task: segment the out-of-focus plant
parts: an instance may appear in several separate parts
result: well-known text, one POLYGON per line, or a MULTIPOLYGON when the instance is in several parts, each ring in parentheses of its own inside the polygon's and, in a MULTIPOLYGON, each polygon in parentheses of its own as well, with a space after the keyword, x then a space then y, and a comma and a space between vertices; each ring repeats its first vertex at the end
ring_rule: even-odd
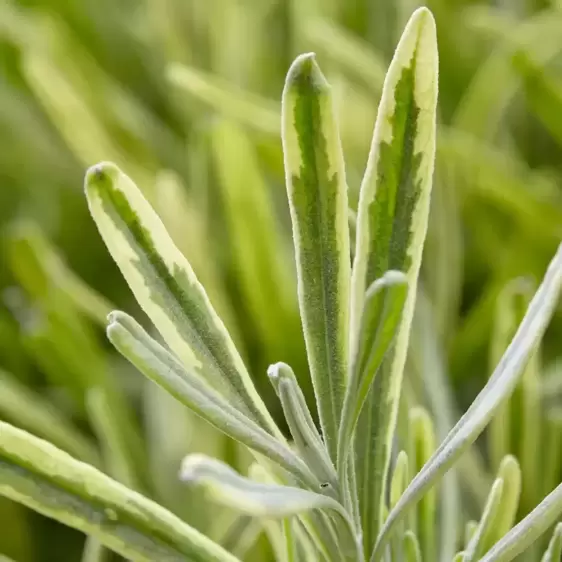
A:
MULTIPOLYGON (((138 425, 85 318, 96 320, 110 305, 75 277, 32 229, 19 227, 12 232, 13 267, 26 293, 42 306, 30 309, 23 293, 9 294, 9 304, 22 325, 32 324, 30 349, 61 388, 75 411, 86 414, 101 445, 101 456, 86 436, 43 400, 6 375, 0 381, 9 398, 0 401, 3 414, 65 449, 81 460, 7 423, 0 422, 0 494, 88 534, 84 560, 101 560, 105 546, 131 560, 238 560, 264 529, 278 560, 407 560, 509 561, 537 542, 562 514, 562 488, 554 475, 539 488, 534 450, 539 433, 538 345, 555 309, 562 282, 562 247, 558 250, 533 298, 517 285, 508 287, 500 303, 492 356, 496 365, 486 385, 454 427, 436 334, 423 302, 414 318, 420 268, 428 221, 436 142, 437 50, 435 23, 428 9, 418 9, 409 20, 385 77, 367 167, 358 197, 357 214, 350 213, 343 153, 331 89, 311 54, 298 56, 289 70, 283 94, 281 134, 296 261, 299 308, 316 408, 312 415, 301 387, 307 376, 283 362, 270 366, 268 374, 293 440, 288 443, 255 386, 235 344, 194 271, 141 191, 115 164, 102 163, 90 168, 85 178, 88 204, 101 236, 140 305, 162 337, 165 348, 125 312, 111 311, 106 334, 115 348, 151 380, 204 421, 249 449, 252 458, 247 478, 217 458, 197 453, 183 459, 179 476, 189 489, 204 493, 201 514, 214 503, 226 507, 215 542, 148 497, 167 495, 149 458, 138 425), (496 476, 484 501, 479 522, 469 522, 459 553, 455 517, 461 509, 453 480, 444 479, 440 514, 435 487, 468 449, 496 414, 489 443, 496 476), (411 369, 419 374, 403 381, 408 349, 420 339, 411 369), (407 407, 422 397, 426 381, 436 424, 423 406, 407 407), (36 338, 42 327, 57 337, 36 338), (17 405, 34 405, 27 413, 17 405), (524 416, 511 417, 511 407, 524 416), (526 516, 515 525, 519 511, 526 516)), ((251 295, 257 280, 266 278, 261 268, 288 275, 271 257, 268 231, 276 223, 265 202, 259 202, 253 230, 236 216, 250 203, 237 167, 227 163, 223 179, 236 251, 243 253, 254 243, 260 248, 255 262, 239 274, 249 310, 265 331, 269 320, 291 326, 291 298, 276 292, 251 295)), ((235 126, 225 125, 212 140, 217 159, 235 144, 250 155, 235 126)), ((154 445, 164 448, 177 427, 153 418, 154 445)), ((557 525, 542 560, 559 558, 561 534, 557 525)), ((470 455, 461 482, 478 478, 480 458, 470 455)), ((189 258, 213 279, 203 252, 189 258)), ((274 338, 261 342, 272 351, 284 349, 274 338)), ((166 175, 163 190, 176 188, 174 178, 166 175)), ((171 77, 181 81, 185 71, 177 68, 171 77)))

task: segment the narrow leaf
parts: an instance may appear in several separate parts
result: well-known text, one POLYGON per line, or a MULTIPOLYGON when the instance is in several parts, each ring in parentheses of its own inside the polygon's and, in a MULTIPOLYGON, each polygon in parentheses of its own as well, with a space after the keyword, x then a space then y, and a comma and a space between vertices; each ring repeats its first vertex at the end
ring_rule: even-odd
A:
POLYGON ((187 367, 196 367, 212 385, 236 403, 237 407, 270 432, 279 432, 255 388, 243 362, 222 322, 215 312, 203 288, 198 281, 190 265, 174 244, 161 221, 134 183, 112 163, 102 163, 89 169, 86 175, 85 186, 90 210, 105 243, 138 301, 170 347, 187 367))
POLYGON ((306 485, 317 489, 320 485, 304 463, 283 443, 277 440, 234 407, 195 374, 181 365, 177 359, 146 333, 134 319, 122 312, 116 311, 110 314, 107 331, 108 337, 118 351, 131 361, 144 375, 164 389, 198 415, 229 436, 276 462, 306 485))
MULTIPOLYGON (((294 531, 294 535, 299 547, 306 561, 316 562, 325 556, 325 552, 317 548, 311 535, 305 526, 306 522, 302 515, 299 522, 295 526, 294 531)), ((285 553, 285 544, 282 527, 277 520, 262 520, 264 526, 264 530, 267 535, 276 556, 275 560, 283 560, 285 553)), ((276 484, 278 483, 264 467, 255 462, 249 468, 248 473, 250 478, 254 481, 266 484, 276 484)))
POLYGON ((541 560, 541 562, 557 562, 562 559, 562 523, 556 524, 556 526, 553 534, 548 546, 547 550, 541 560))
POLYGON ((480 559, 482 555, 487 549, 486 539, 488 538, 493 525, 495 524, 496 517, 500 514, 502 496, 504 485, 503 479, 499 478, 495 480, 489 495, 482 516, 476 529, 466 549, 464 562, 472 562, 480 559))
POLYGON ((379 279, 373 282, 367 292, 361 323, 359 340, 352 361, 351 377, 346 391, 338 440, 338 462, 340 475, 345 466, 354 431, 363 406, 366 400, 373 381, 394 338, 400 321, 407 292, 407 279, 403 273, 396 271, 388 271, 379 279))
POLYGON ((304 511, 316 509, 328 509, 337 511, 345 518, 347 517, 341 505, 333 499, 317 493, 294 487, 256 482, 240 475, 223 462, 200 454, 194 454, 186 457, 183 462, 180 472, 180 477, 182 481, 202 486, 215 501, 250 516, 268 518, 282 518, 292 516, 304 511))
POLYGON ((405 560, 405 562, 422 562, 423 558, 422 557, 420 546, 417 538, 415 534, 411 531, 407 531, 404 535, 403 540, 403 549, 405 560))
POLYGON ((50 444, 0 421, 0 494, 24 505, 42 514, 97 538, 101 543, 128 559, 140 562, 150 562, 155 560, 184 562, 188 560, 204 562, 236 562, 234 557, 160 506, 123 486, 92 467, 76 460, 50 444))
POLYGON ((513 559, 531 545, 559 519, 562 513, 562 484, 561 484, 552 492, 526 517, 506 534, 479 562, 508 562, 513 559))
POLYGON ((492 418, 497 407, 508 398, 515 387, 530 355, 541 338, 552 315, 558 299, 562 280, 562 244, 548 267, 542 283, 530 304, 526 314, 512 341, 488 382, 467 411, 452 430, 420 472, 415 476, 402 497, 390 514, 379 537, 372 558, 373 562, 377 562, 383 554, 384 546, 390 532, 396 523, 402 519, 409 508, 419 500, 454 463, 475 440, 492 418))
POLYGON ((358 556, 353 525, 342 505, 332 498, 313 492, 294 487, 256 482, 240 475, 227 465, 217 460, 198 454, 193 454, 184 459, 180 472, 180 478, 185 482, 189 482, 203 487, 214 500, 247 515, 264 518, 285 518, 305 512, 319 509, 332 511, 337 517, 338 536, 343 540, 347 539, 352 547, 351 553, 354 559, 358 556))
MULTIPOLYGON (((413 448, 414 475, 420 471, 436 449, 436 439, 435 432, 431 418, 426 410, 420 407, 416 407, 411 410, 409 417, 411 436, 413 448)), ((436 526, 437 496, 435 490, 430 490, 421 498, 417 510, 417 535, 424 560, 432 560, 436 558, 435 552, 436 540, 436 526)))
POLYGON ((358 210, 356 251, 353 265, 350 320, 351 350, 356 349, 367 287, 389 269, 402 271, 408 280, 408 293, 397 332, 395 348, 386 358, 375 380, 359 420, 356 443, 359 497, 364 530, 364 542, 367 552, 373 547, 381 525, 392 440, 395 428, 398 403, 416 293, 417 281, 427 226, 435 149, 435 127, 437 92, 437 52, 435 26, 432 14, 422 7, 414 13, 407 25, 395 53, 385 80, 365 175, 361 187, 358 210))
MULTIPOLYGON (((539 445, 541 441, 540 397, 539 384, 539 345, 526 364, 522 377, 511 398, 503 404, 490 423, 490 455, 493 467, 498 467, 503 460, 504 456, 510 453, 521 459, 522 485, 521 513, 526 513, 543 497, 538 488, 539 480, 539 445)), ((491 358, 494 365, 499 361, 523 317, 527 306, 532 297, 534 286, 528 279, 520 278, 509 282, 498 297, 496 322, 491 347, 491 358)))
POLYGON ((494 523, 485 541, 485 548, 484 552, 488 549, 506 534, 512 527, 516 519, 522 487, 522 471, 516 458, 508 454, 501 462, 498 472, 498 478, 502 479, 504 483, 501 501, 501 507, 494 523))
POLYGON ((112 307, 110 303, 82 280, 68 265, 63 258, 35 224, 22 221, 16 223, 8 232, 8 249, 11 260, 11 266, 18 281, 36 300, 43 301, 52 297, 53 291, 60 290, 64 292, 76 308, 97 323, 104 325, 107 314, 111 311, 112 307))
POLYGON ((478 522, 473 520, 469 520, 465 525, 464 540, 464 545, 466 549, 474 536, 478 528, 478 522))
POLYGON ((332 492, 338 493, 338 481, 336 472, 327 450, 309 412, 304 395, 292 370, 289 366, 283 363, 278 363, 269 367, 268 375, 275 389, 283 407, 283 412, 298 452, 314 474, 318 478, 325 493, 332 492))
POLYGON ((256 542, 261 534, 262 530, 262 523, 257 519, 249 516, 241 515, 234 519, 234 520, 226 530, 223 536, 219 542, 224 549, 240 558, 244 558, 248 552, 256 542))
POLYGON ((408 465, 409 461, 408 456, 405 451, 400 451, 397 457, 391 482, 390 499, 390 504, 391 508, 396 504, 409 483, 408 465))
POLYGON ((541 488, 542 494, 544 496, 553 490, 559 481, 560 467, 562 464, 562 441, 559 436, 562 435, 562 419, 548 416, 543 425, 543 443, 542 447, 543 451, 541 458, 542 473, 541 477, 543 481, 541 488))
MULTIPOLYGON (((409 462, 408 457, 405 451, 400 451, 397 457, 391 481, 390 490, 390 505, 391 509, 395 505, 406 488, 409 481, 409 462)), ((402 529, 397 532, 392 539, 390 548, 392 559, 400 560, 406 556, 404 550, 404 536, 405 525, 402 525, 402 529)))
POLYGON ((290 206, 297 267, 299 301, 309 363, 323 433, 332 461, 336 459, 337 435, 343 403, 348 365, 348 339, 347 335, 350 269, 347 189, 342 151, 329 86, 316 63, 312 53, 297 58, 289 70, 283 94, 282 109, 282 133, 287 189, 290 206))

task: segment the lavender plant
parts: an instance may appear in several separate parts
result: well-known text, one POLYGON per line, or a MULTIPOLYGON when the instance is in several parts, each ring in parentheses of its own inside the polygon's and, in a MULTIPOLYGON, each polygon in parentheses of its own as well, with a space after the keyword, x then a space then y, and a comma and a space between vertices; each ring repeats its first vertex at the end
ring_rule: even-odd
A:
MULTIPOLYGON (((104 241, 140 305, 162 337, 163 344, 152 337, 132 317, 121 311, 110 312, 107 336, 116 349, 149 378, 208 423, 249 448, 255 461, 245 477, 221 461, 201 455, 187 456, 178 475, 186 484, 206 490, 208 499, 265 522, 282 521, 266 527, 279 560, 334 561, 509 561, 522 552, 557 521, 562 511, 562 485, 552 492, 513 528, 521 492, 521 468, 509 453, 498 460, 497 473, 479 521, 471 523, 461 544, 439 529, 435 487, 508 400, 523 375, 555 308, 562 281, 562 248, 554 257, 515 334, 481 393, 438 447, 431 417, 420 407, 409 412, 405 434, 398 431, 398 412, 428 218, 435 152, 438 59, 434 19, 428 9, 416 10, 406 27, 386 76, 366 170, 361 187, 354 240, 350 240, 348 197, 344 162, 330 88, 312 53, 299 56, 289 70, 282 99, 282 141, 297 270, 299 306, 317 412, 310 412, 301 388, 306 372, 295 373, 287 363, 273 364, 268 371, 292 437, 289 443, 255 388, 238 350, 190 265, 134 182, 113 163, 101 163, 88 170, 85 183, 89 208, 104 241), (459 553, 438 547, 440 541, 461 548, 459 553)), ((89 535, 88 559, 96 559, 104 546, 134 561, 234 561, 238 558, 153 501, 46 442, 8 424, 0 422, 0 493, 89 535)), ((93 394, 90 407, 99 413, 100 433, 111 433, 111 403, 93 394)), ((557 525, 542 561, 558 560, 562 546, 562 526, 557 525)), ((60 443, 69 438, 60 427, 60 443)))

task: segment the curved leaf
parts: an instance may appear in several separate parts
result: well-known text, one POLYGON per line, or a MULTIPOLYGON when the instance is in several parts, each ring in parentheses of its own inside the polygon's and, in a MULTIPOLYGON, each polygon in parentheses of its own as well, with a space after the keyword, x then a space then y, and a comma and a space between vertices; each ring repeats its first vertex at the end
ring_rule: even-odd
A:
POLYGON ((549 265, 542 283, 530 304, 526 314, 509 347, 484 388, 420 472, 414 478, 386 521, 377 541, 376 547, 371 558, 373 562, 380 560, 387 539, 394 526, 404 517, 407 510, 419 500, 454 463, 475 440, 493 416, 498 406, 509 397, 516 385, 530 355, 543 334, 556 306, 562 282, 562 244, 549 265))
POLYGON ((78 461, 51 445, 7 424, 0 422, 0 494, 25 505, 38 512, 97 538, 101 543, 130 560, 141 562, 151 562, 155 560, 171 562, 236 562, 236 558, 154 502, 128 489, 92 467, 78 461))
POLYGON ((170 347, 187 367, 195 366, 213 386, 233 400, 240 409, 270 432, 280 434, 255 388, 243 362, 226 329, 214 310, 203 288, 197 279, 189 263, 174 244, 161 221, 134 183, 112 163, 102 163, 89 169, 86 175, 85 186, 90 211, 105 243, 138 301, 170 347))
MULTIPOLYGON (((429 414, 424 408, 416 406, 409 413, 409 422, 411 437, 414 469, 412 473, 417 474, 432 455, 436 448, 436 437, 432 420, 429 414)), ((421 549, 423 560, 434 560, 436 556, 434 551, 436 544, 436 527, 437 495, 435 491, 431 490, 424 495, 418 506, 416 519, 417 527, 416 535, 421 549)))
POLYGON ((295 515, 301 512, 316 509, 329 509, 337 512, 346 520, 347 515, 341 505, 335 500, 327 496, 299 488, 287 486, 257 482, 244 477, 219 460, 200 454, 191 454, 184 459, 180 472, 181 481, 203 486, 216 501, 233 508, 240 512, 250 516, 268 518, 282 518, 295 515))
POLYGON ((190 370, 183 367, 177 359, 147 334, 134 319, 120 311, 115 311, 109 315, 109 324, 107 330, 108 337, 115 347, 139 369, 148 378, 163 388, 183 404, 221 431, 252 449, 263 454, 283 467, 306 485, 317 489, 319 484, 306 465, 283 443, 276 439, 239 411, 190 370))
POLYGON ((211 495, 214 500, 247 515, 264 518, 283 518, 314 510, 329 510, 336 515, 336 528, 338 532, 338 538, 346 543, 343 547, 345 554, 356 559, 360 558, 359 546, 355 538, 353 523, 341 504, 328 496, 294 487, 257 482, 244 477, 222 462, 199 454, 193 454, 184 459, 180 472, 180 479, 202 486, 211 495))
POLYGON ((405 562, 422 562, 422 556, 420 546, 417 538, 415 534, 411 531, 407 531, 403 537, 403 547, 405 562))

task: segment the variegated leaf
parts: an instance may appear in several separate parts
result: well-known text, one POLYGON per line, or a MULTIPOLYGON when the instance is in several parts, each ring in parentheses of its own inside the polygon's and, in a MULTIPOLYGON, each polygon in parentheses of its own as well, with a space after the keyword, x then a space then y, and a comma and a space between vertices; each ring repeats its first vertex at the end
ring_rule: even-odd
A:
POLYGON ((434 161, 438 63, 435 25, 431 12, 421 7, 411 17, 399 43, 385 80, 365 176, 362 183, 358 210, 357 233, 352 279, 351 306, 351 349, 356 349, 367 286, 390 269, 402 271, 408 279, 408 293, 393 352, 387 356, 375 380, 359 421, 356 441, 359 501, 364 530, 364 545, 368 552, 372 548, 381 525, 390 455, 391 442, 395 427, 398 402, 416 293, 417 280, 427 225, 434 161))
POLYGON ((111 163, 101 163, 89 169, 86 176, 85 185, 90 211, 105 243, 138 301, 168 345, 186 366, 195 366, 212 385, 236 403, 237 407, 270 432, 280 434, 253 384, 245 366, 226 329, 214 310, 203 288, 197 279, 189 263, 174 244, 161 221, 132 180, 111 163))
POLYGON ((407 279, 403 273, 396 271, 389 271, 372 283, 367 292, 361 323, 360 336, 352 360, 351 373, 345 396, 343 410, 338 439, 338 472, 343 475, 348 453, 352 442, 352 436, 363 406, 368 396, 371 385, 394 339, 400 322, 407 293, 407 279))
POLYGON ((344 396, 348 363, 348 338, 347 334, 350 275, 350 255, 347 190, 343 158, 329 85, 317 65, 313 53, 298 56, 290 68, 283 93, 282 110, 282 133, 287 189, 291 212, 297 266, 299 302, 311 374, 324 438, 333 462, 336 458, 337 436, 344 396))
POLYGON ((0 494, 24 505, 44 515, 88 534, 127 559, 139 562, 150 562, 156 560, 172 562, 184 562, 188 560, 203 562, 236 562, 236 558, 156 503, 128 489, 92 467, 76 460, 52 445, 0 421, 0 494))

